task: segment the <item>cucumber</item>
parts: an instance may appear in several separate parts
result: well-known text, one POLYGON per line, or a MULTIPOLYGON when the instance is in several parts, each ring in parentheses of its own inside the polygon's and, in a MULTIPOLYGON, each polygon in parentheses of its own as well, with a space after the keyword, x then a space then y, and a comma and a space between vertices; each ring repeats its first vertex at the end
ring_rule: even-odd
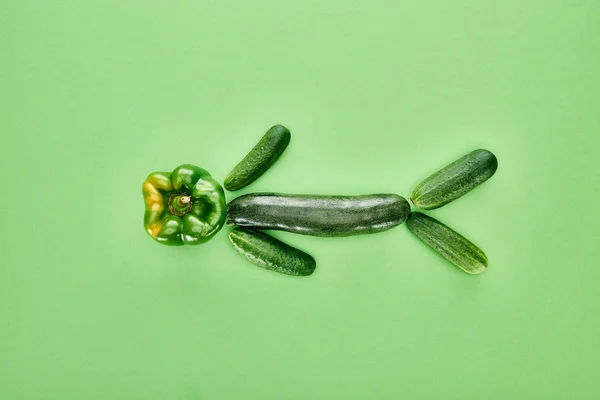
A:
POLYGON ((335 196, 293 195, 274 193, 254 193, 239 197, 230 202, 227 207, 228 224, 263 229, 280 230, 307 235, 332 237, 381 232, 401 224, 410 215, 410 204, 402 197, 395 194, 377 194, 357 196, 335 196))
POLYGON ((485 253, 475 245, 467 239, 447 226, 433 218, 418 212, 412 212, 407 222, 408 229, 419 238, 448 260, 469 274, 478 274, 486 270, 488 263, 485 253))
POLYGON ((455 161, 426 179, 415 188, 412 195, 411 200, 416 207, 426 210, 430 210, 438 208, 462 196, 490 178, 496 172, 498 165, 498 161, 494 154, 487 150, 481 149, 477 149, 455 161))
POLYGON ((245 158, 236 165, 226 178, 224 182, 224 186, 227 190, 232 191, 238 190, 252 183, 268 170, 274 164, 284 151, 290 142, 291 136, 290 131, 285 127, 281 125, 275 125, 267 131, 267 132, 251 151, 247 154, 245 158))
POLYGON ((230 240, 233 246, 242 256, 260 267, 289 275, 300 276, 307 276, 312 274, 316 267, 316 263, 313 257, 308 254, 266 234, 238 227, 232 230, 229 235, 230 240))

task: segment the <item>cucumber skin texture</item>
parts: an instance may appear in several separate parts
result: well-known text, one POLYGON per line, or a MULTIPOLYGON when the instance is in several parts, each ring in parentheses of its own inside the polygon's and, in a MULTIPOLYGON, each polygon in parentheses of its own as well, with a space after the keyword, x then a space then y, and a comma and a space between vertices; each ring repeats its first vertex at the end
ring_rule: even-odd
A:
POLYGON ((498 167, 498 162, 496 156, 488 150, 482 149, 477 149, 455 161, 426 179, 415 188, 412 195, 411 200, 417 207, 426 210, 430 210, 438 208, 462 196, 487 180, 494 175, 498 167))
POLYGON ((239 227, 232 230, 229 235, 230 240, 234 248, 245 258, 255 264, 266 269, 289 275, 298 276, 307 276, 312 274, 316 267, 316 263, 313 257, 308 254, 266 234, 239 227))
POLYGON ((263 174, 273 165, 286 149, 291 139, 291 133, 287 128, 281 125, 276 125, 271 128, 266 133, 250 152, 246 155, 244 159, 238 163, 225 179, 224 186, 227 190, 232 191, 238 190, 249 185, 257 179, 263 174))
POLYGON ((334 237, 373 233, 384 231, 400 224, 406 220, 410 213, 410 205, 403 197, 393 194, 378 194, 358 196, 327 196, 305 195, 291 195, 276 193, 254 193, 239 197, 230 202, 227 207, 227 216, 229 225, 247 226, 255 229, 281 230, 299 234, 327 237, 334 237))
POLYGON ((478 274, 486 270, 488 263, 487 255, 474 244, 464 237, 444 224, 424 214, 417 212, 412 212, 407 222, 407 226, 410 231, 448 260, 464 271, 470 274, 478 274))

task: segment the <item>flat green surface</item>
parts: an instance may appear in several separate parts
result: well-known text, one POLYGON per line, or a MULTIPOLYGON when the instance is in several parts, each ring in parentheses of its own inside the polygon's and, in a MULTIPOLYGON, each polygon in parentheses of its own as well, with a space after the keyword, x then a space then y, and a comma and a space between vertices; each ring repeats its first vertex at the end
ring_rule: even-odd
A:
POLYGON ((0 177, 2 181, 0 240, 0 399, 600 399, 599 245, 600 145, 600 3, 596 1, 306 1, 9 1, 0 4, 0 177), (470 277, 442 259, 401 226, 379 235, 332 239, 276 234, 279 238, 312 254, 318 262, 315 274, 305 279, 280 275, 254 267, 229 247, 226 228, 205 246, 170 248, 157 244, 143 232, 141 184, 149 172, 192 162, 208 170, 220 181, 274 123, 286 124, 292 132, 291 145, 272 170, 239 194, 261 191, 325 194, 398 193, 407 196, 421 179, 474 148, 489 148, 499 157, 499 171, 489 182, 453 203, 429 213, 481 246, 490 259, 488 272, 470 277))

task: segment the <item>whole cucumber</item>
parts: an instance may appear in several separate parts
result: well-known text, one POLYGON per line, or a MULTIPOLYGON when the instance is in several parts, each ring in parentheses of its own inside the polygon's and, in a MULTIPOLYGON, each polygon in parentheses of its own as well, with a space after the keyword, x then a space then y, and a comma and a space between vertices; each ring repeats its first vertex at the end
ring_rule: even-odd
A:
POLYGON ((308 254, 266 234, 238 227, 232 230, 229 235, 230 240, 234 248, 245 258, 253 263, 266 269, 275 271, 289 275, 302 276, 307 276, 312 274, 316 267, 316 263, 313 257, 308 254))
POLYGON ((478 274, 486 270, 488 263, 485 253, 463 236, 437 220, 419 212, 412 212, 407 222, 407 226, 411 232, 451 262, 469 274, 478 274))
POLYGON ((395 194, 377 194, 357 196, 337 196, 293 195, 274 193, 254 193, 239 197, 230 202, 227 208, 228 224, 263 229, 281 230, 306 235, 335 237, 380 232, 398 225, 405 221, 410 213, 410 204, 402 197, 395 194))
POLYGON ((416 206, 422 209, 429 210, 438 208, 460 197, 473 189, 494 175, 498 166, 498 162, 496 156, 488 150, 478 149, 455 161, 426 179, 415 188, 412 195, 411 200, 416 206))
POLYGON ((268 170, 274 164, 284 151, 290 142, 291 136, 290 131, 285 127, 281 125, 275 125, 267 131, 267 132, 251 151, 247 154, 245 158, 236 165, 226 178, 224 182, 224 186, 227 190, 232 191, 238 190, 252 183, 268 170))

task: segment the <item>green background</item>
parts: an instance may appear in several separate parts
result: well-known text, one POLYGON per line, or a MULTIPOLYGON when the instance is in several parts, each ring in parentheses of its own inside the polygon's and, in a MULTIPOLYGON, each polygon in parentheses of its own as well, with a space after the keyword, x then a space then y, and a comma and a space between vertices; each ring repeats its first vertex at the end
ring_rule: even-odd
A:
POLYGON ((499 399, 514 398, 591 399, 600 397, 599 256, 600 38, 598 1, 269 1, 19 1, 2 1, 0 12, 1 245, 0 272, 0 399, 499 399), (141 184, 149 172, 191 162, 207 169, 220 181, 272 124, 283 123, 293 132, 290 147, 272 170, 239 194, 261 191, 325 194, 399 193, 407 196, 423 178, 474 148, 489 148, 499 157, 499 171, 489 182, 457 201, 430 213, 477 243, 489 255, 489 270, 478 277, 465 274, 433 252, 401 226, 377 235, 328 239, 280 233, 274 235, 314 255, 319 266, 309 278, 288 277, 254 267, 229 247, 226 228, 209 243, 198 247, 170 248, 157 244, 143 232, 141 184))

